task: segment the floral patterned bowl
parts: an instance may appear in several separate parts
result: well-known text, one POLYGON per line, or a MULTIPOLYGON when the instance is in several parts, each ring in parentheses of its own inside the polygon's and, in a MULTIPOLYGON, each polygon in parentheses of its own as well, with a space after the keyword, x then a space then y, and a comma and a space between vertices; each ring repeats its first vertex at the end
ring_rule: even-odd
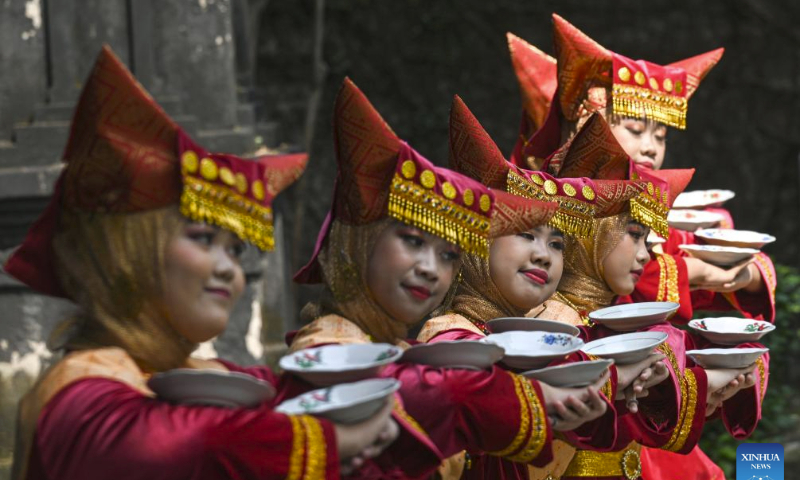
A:
POLYGON ((725 345, 734 345, 757 341, 762 337, 776 328, 773 324, 768 322, 742 318, 730 317, 716 317, 712 318, 697 319, 689 322, 689 326, 701 335, 713 343, 725 345))
POLYGON ((369 344, 329 345, 301 350, 281 358, 279 365, 284 370, 293 373, 314 385, 326 386, 376 377, 384 366, 394 362, 402 356, 402 349, 392 345, 383 343, 373 343, 369 344))
POLYGON ((593 321, 603 325, 613 330, 623 332, 635 331, 645 327, 660 323, 666 322, 679 308, 679 304, 674 302, 640 302, 609 307, 597 310, 589 313, 589 318, 593 321))
POLYGON ((578 328, 570 324, 552 320, 522 317, 505 317, 491 320, 487 322, 487 326, 492 333, 501 333, 509 331, 534 331, 558 333, 565 333, 574 336, 578 336, 580 332, 578 328))
POLYGON ((160 398, 173 403, 187 405, 199 405, 218 406, 231 408, 254 407, 263 402, 274 398, 276 391, 272 384, 244 373, 205 369, 187 369, 171 370, 154 374, 148 381, 148 387, 160 398))
POLYGON ((395 379, 372 379, 337 385, 330 387, 311 391, 289 400, 284 401, 276 408, 276 412, 292 415, 310 414, 327 418, 338 423, 348 424, 357 423, 369 418, 382 408, 388 397, 400 388, 401 382, 395 379))
POLYGON ((744 368, 749 366, 756 362, 758 358, 770 350, 767 348, 710 348, 712 349, 692 350, 686 351, 686 355, 696 362, 699 365, 705 368, 744 368))
POLYGON ((612 359, 601 359, 599 360, 573 362, 540 369, 527 371, 521 374, 525 377, 542 381, 554 387, 581 387, 589 385, 596 381, 614 362, 612 359))
POLYGON ((524 370, 538 369, 544 367, 552 361, 558 359, 565 358, 570 354, 580 350, 584 343, 581 339, 571 335, 561 333, 518 331, 509 331, 504 333, 490 334, 481 341, 501 346, 506 352, 501 362, 513 369, 524 370))
POLYGON ((668 336, 665 332, 651 331, 653 332, 639 332, 617 335, 600 339, 587 343, 581 350, 585 352, 603 358, 612 359, 619 365, 632 364, 644 359, 650 355, 656 348, 667 340, 668 336))

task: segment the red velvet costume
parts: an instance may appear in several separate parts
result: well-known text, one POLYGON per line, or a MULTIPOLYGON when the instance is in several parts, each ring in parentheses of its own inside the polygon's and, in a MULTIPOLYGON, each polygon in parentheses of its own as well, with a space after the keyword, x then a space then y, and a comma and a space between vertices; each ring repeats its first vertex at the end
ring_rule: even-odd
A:
MULTIPOLYGON (((305 306, 302 317, 311 322, 289 338, 292 350, 333 343, 387 342, 405 347, 406 325, 388 314, 374 299, 365 280, 367 264, 374 241, 392 219, 427 231, 459 246, 466 253, 482 256, 488 255, 488 243, 491 238, 526 230, 549 221, 558 206, 554 203, 525 199, 490 189, 467 177, 434 165, 397 137, 362 93, 350 80, 346 79, 335 104, 334 131, 338 168, 332 208, 322 228, 313 258, 294 278, 300 283, 323 283, 325 288, 319 301, 305 306)), ((541 391, 537 383, 495 367, 481 371, 436 368, 407 363, 387 367, 382 374, 403 381, 399 394, 410 420, 428 435, 445 459, 464 450, 482 452, 519 462, 536 464, 549 461, 551 433, 544 411, 541 391)), ((396 458, 402 464, 417 453, 406 451, 396 458)))
MULTIPOLYGON (((193 346, 164 324, 163 314, 148 316, 150 299, 138 290, 160 274, 158 247, 131 246, 129 225, 157 225, 157 219, 179 217, 177 210, 193 221, 214 224, 265 250, 272 248, 272 199, 304 171, 306 155, 267 157, 252 161, 225 154, 210 154, 196 144, 160 108, 107 47, 102 50, 79 100, 64 158, 65 165, 49 205, 5 267, 7 272, 42 293, 71 298, 88 312, 69 339, 67 355, 46 372, 20 403, 13 478, 17 480, 128 478, 169 479, 230 479, 339 478, 339 462, 332 423, 309 416, 290 416, 274 413, 269 403, 253 408, 228 408, 174 405, 156 398, 145 382, 153 372, 178 367, 242 370, 234 365, 189 358, 193 346), (70 266, 57 250, 57 241, 67 228, 105 232, 105 238, 82 238, 70 246, 70 259, 90 257, 94 260, 70 266), (93 278, 114 275, 95 290, 76 288, 74 271, 93 278), (110 252, 106 245, 124 247, 110 252)), ((275 378, 266 368, 247 369, 248 373, 275 384, 275 378)), ((172 235, 154 226, 154 237, 172 235)))

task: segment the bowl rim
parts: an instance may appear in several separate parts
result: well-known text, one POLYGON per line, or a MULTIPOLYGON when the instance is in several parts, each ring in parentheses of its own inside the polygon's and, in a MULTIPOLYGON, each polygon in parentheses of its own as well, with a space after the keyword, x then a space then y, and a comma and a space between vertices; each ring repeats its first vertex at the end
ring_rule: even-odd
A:
POLYGON ((314 393, 367 382, 377 382, 386 383, 386 387, 361 397, 337 404, 328 403, 312 410, 307 410, 300 408, 301 413, 288 413, 291 414, 319 414, 339 410, 343 410, 385 397, 392 394, 398 390, 402 384, 401 381, 393 378, 372 378, 358 381, 338 384, 309 391, 283 402, 274 409, 277 411, 285 404, 292 404, 299 403, 303 397, 314 394, 314 393))
POLYGON ((332 344, 306 348, 284 355, 279 361, 279 365, 283 370, 295 373, 330 373, 363 370, 366 369, 379 367, 393 363, 401 358, 403 353, 403 349, 395 345, 387 343, 365 343, 361 344, 332 344), (345 350, 349 348, 372 348, 374 347, 398 350, 395 354, 388 357, 382 360, 350 365, 345 364, 335 365, 317 365, 306 368, 295 366, 293 360, 294 356, 303 352, 316 351, 326 349, 330 349, 345 350))

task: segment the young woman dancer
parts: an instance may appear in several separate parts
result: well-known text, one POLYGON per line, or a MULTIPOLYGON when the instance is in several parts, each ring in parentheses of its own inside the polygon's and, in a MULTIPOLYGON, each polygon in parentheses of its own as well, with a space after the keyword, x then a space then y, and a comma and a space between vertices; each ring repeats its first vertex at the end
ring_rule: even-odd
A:
POLYGON ((20 402, 13 474, 14 480, 68 478, 230 479, 339 478, 340 463, 349 468, 349 458, 374 456, 397 436, 397 426, 390 420, 391 404, 366 422, 347 426, 308 416, 287 416, 273 412, 270 402, 251 408, 175 405, 156 397, 146 384, 151 374, 181 367, 244 372, 277 385, 277 378, 265 367, 242 368, 228 362, 194 359, 191 354, 198 344, 222 333, 245 284, 239 260, 246 240, 265 250, 273 246, 271 203, 275 195, 295 180, 305 168, 305 154, 250 161, 224 154, 208 154, 168 117, 106 46, 99 56, 80 97, 64 157, 65 166, 48 207, 5 267, 7 272, 41 293, 68 298, 79 305, 82 311, 55 332, 65 353, 20 402))

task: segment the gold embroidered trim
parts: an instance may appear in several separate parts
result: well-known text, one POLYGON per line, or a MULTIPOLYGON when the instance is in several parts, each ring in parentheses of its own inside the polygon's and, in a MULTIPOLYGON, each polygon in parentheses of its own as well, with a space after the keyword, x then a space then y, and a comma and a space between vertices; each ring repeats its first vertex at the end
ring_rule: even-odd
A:
MULTIPOLYGON (((580 200, 550 193, 543 188, 529 181, 512 170, 508 170, 507 185, 508 192, 518 196, 545 201, 557 201, 560 207, 547 224, 567 234, 577 237, 591 237, 594 231, 594 216, 596 211, 593 205, 580 200)), ((563 187, 567 194, 567 187, 571 188, 572 195, 577 193, 571 185, 567 184, 563 187)), ((555 187, 554 183, 551 188, 555 187)))
POLYGON ((525 396, 523 383, 529 380, 515 374, 508 372, 514 383, 515 392, 520 404, 520 427, 518 432, 510 444, 505 448, 499 451, 492 452, 488 452, 490 455, 502 457, 506 457, 519 450, 520 447, 528 435, 530 424, 530 415, 528 403, 525 396))
POLYGON ((688 397, 688 402, 682 402, 681 411, 682 420, 678 427, 674 430, 669 442, 662 448, 673 452, 679 452, 684 446, 691 430, 692 430, 695 413, 697 406, 697 395, 698 395, 695 375, 692 371, 687 369, 683 377, 682 400, 684 397, 683 390, 688 390, 686 397, 688 397))
POLYGON ((638 118, 644 117, 680 129, 686 129, 686 117, 688 102, 685 98, 673 95, 655 92, 649 89, 631 85, 624 85, 615 83, 612 88, 613 110, 614 114, 638 118))
POLYGON ((521 451, 506 458, 509 460, 520 463, 529 463, 538 456, 546 443, 547 433, 547 423, 545 419, 545 412, 532 384, 527 379, 521 379, 522 384, 532 421, 532 426, 529 438, 526 444, 521 451))
POLYGON ((629 480, 637 480, 641 475, 641 461, 639 452, 642 447, 633 441, 626 449, 613 452, 597 452, 589 450, 577 450, 562 477, 617 477, 622 476, 629 480))
POLYGON ((264 206, 233 191, 223 186, 210 183, 185 174, 183 178, 184 184, 180 202, 180 210, 182 215, 194 221, 213 224, 232 232, 243 240, 251 243, 262 250, 270 250, 274 249, 273 220, 272 209, 264 206))
POLYGON ((403 222, 417 227, 457 245, 467 252, 488 258, 489 218, 479 214, 439 195, 433 191, 422 188, 414 182, 408 181, 395 174, 390 191, 388 211, 389 216, 403 222))
POLYGON ((669 234, 667 218, 668 208, 661 202, 650 195, 645 191, 638 196, 630 200, 630 208, 632 217, 644 225, 652 229, 664 238, 668 238, 669 234))
POLYGON ((289 470, 286 480, 297 480, 301 479, 304 458, 305 456, 305 430, 299 417, 295 416, 289 416, 292 428, 292 447, 290 455, 289 470))
POLYGON ((762 402, 765 396, 765 392, 766 384, 765 386, 766 377, 766 373, 764 361, 763 356, 759 356, 756 362, 759 374, 760 385, 759 390, 760 388, 760 396, 762 402))
POLYGON ((307 442, 306 453, 306 466, 305 473, 303 477, 304 480, 323 480, 325 477, 325 466, 327 462, 327 457, 326 446, 322 428, 318 420, 308 415, 302 415, 301 420, 306 431, 307 442))
POLYGON ((657 254, 657 259, 659 267, 659 286, 657 296, 657 301, 667 301, 680 303, 680 293, 678 285, 678 271, 676 261, 672 256, 665 254, 657 254))
POLYGON ((756 262, 762 267, 762 272, 766 274, 766 279, 765 283, 767 284, 770 294, 771 300, 772 298, 774 302, 775 291, 777 283, 774 276, 773 271, 771 267, 764 254, 758 254, 754 257, 756 262))
MULTIPOLYGON (((696 403, 696 382, 695 385, 695 399, 689 398, 691 392, 684 374, 680 369, 675 355, 669 344, 665 343, 658 347, 658 350, 665 354, 673 369, 677 378, 681 396, 681 401, 678 414, 678 420, 672 432, 670 440, 660 448, 672 451, 676 451, 680 449, 674 450, 671 448, 679 439, 682 433, 682 429, 687 428, 691 428, 691 424, 685 427, 685 422, 688 412, 687 407, 689 403, 696 403)), ((681 447, 685 443, 685 439, 681 443, 681 447)), ((694 382, 694 375, 692 374, 692 382, 694 382)), ((695 412, 692 411, 692 418, 695 412)), ((688 369, 687 374, 691 373, 688 369)))

